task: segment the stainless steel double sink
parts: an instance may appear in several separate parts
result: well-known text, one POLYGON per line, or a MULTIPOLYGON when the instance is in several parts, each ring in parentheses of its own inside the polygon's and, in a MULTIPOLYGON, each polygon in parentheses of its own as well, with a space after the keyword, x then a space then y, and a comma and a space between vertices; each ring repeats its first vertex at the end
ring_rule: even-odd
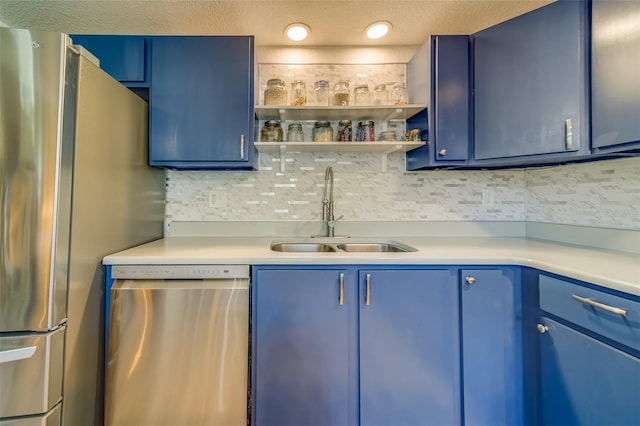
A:
POLYGON ((378 240, 362 239, 340 238, 310 238, 306 239, 299 239, 277 240, 273 241, 270 247, 272 251, 281 252, 288 252, 305 253, 314 252, 318 253, 329 252, 356 252, 369 253, 392 252, 414 252, 418 250, 413 247, 393 240, 378 240))

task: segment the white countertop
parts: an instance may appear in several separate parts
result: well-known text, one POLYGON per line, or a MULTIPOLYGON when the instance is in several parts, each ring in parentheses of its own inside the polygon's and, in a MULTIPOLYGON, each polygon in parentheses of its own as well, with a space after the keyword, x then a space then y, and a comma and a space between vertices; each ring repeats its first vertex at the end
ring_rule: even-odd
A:
POLYGON ((272 251, 269 246, 273 240, 284 240, 289 238, 257 237, 172 237, 155 241, 104 257, 104 265, 204 265, 208 264, 289 265, 410 265, 514 265, 530 267, 599 285, 631 294, 640 295, 640 255, 539 241, 523 238, 493 238, 489 237, 471 238, 423 237, 419 238, 403 237, 378 239, 396 241, 415 247, 417 252, 357 253, 334 252, 328 253, 285 253, 272 251))

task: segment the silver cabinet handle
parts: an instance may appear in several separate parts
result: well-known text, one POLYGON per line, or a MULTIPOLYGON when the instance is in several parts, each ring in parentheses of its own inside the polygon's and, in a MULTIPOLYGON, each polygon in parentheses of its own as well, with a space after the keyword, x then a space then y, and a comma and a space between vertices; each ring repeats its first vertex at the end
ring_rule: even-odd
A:
POLYGON ((340 305, 344 305, 344 273, 340 273, 339 276, 339 303, 340 305))
POLYGON ((240 159, 242 159, 243 160, 245 156, 245 136, 246 135, 242 134, 240 136, 240 159))
POLYGON ((592 299, 579 296, 574 294, 572 297, 575 300, 588 305, 601 309, 608 312, 616 314, 621 316, 626 317, 627 311, 623 309, 607 305, 596 301, 592 299))
POLYGON ((572 121, 571 119, 567 119, 566 121, 565 119, 565 140, 566 148, 567 150, 571 149, 573 145, 573 141, 572 139, 573 135, 572 128, 572 121))
POLYGON ((441 156, 446 156, 447 152, 447 150, 446 149, 442 149, 437 153, 441 156))
POLYGON ((547 332, 548 331, 548 327, 542 324, 537 324, 537 326, 536 327, 540 334, 543 334, 547 332))
POLYGON ((465 281, 470 285, 471 285, 475 284, 476 280, 475 278, 471 276, 467 276, 466 278, 465 276, 465 281))
POLYGON ((366 274, 366 288, 365 305, 368 306, 371 304, 371 276, 370 274, 366 274))

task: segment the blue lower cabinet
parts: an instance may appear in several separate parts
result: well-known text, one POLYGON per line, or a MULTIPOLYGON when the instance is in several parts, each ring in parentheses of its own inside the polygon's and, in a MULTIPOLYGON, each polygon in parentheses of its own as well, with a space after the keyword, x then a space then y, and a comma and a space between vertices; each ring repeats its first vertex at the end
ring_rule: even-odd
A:
POLYGON ((357 390, 355 286, 353 272, 343 269, 256 269, 253 278, 253 360, 253 382, 252 425, 259 426, 346 425, 357 425, 357 390))
POLYGON ((455 273, 447 269, 372 269, 324 267, 283 267, 261 266, 254 268, 253 280, 252 401, 252 424, 258 426, 300 426, 304 425, 369 426, 460 425, 458 290, 455 273))
POLYGON ((359 336, 360 358, 360 425, 371 426, 460 425, 459 346, 458 295, 455 273, 447 269, 439 270, 359 270, 359 301, 360 323, 359 336))
POLYGON ((611 346, 548 318, 542 317, 539 326, 543 332, 540 336, 541 402, 541 421, 544 426, 600 426, 605 425, 626 426, 637 425, 640 420, 640 358, 611 346))
POLYGON ((523 368, 521 359, 522 335, 520 278, 517 269, 466 269, 461 271, 461 314, 464 420, 464 425, 511 426, 523 425, 523 368))

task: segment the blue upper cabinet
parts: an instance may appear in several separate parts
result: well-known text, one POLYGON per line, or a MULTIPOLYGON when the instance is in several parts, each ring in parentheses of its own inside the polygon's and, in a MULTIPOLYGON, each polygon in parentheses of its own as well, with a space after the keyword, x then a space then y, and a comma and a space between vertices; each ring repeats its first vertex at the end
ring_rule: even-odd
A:
POLYGON ((152 38, 150 106, 150 165, 178 169, 252 169, 254 156, 254 99, 253 95, 254 79, 254 44, 252 36, 217 36, 213 37, 197 36, 161 36, 152 38))
POLYGON ((589 153, 588 28, 588 3, 581 1, 567 1, 561 0, 472 35, 474 63, 474 163, 480 166, 488 163, 492 166, 565 161, 589 153))
MULTIPOLYGON (((450 36, 431 36, 430 43, 430 53, 431 71, 429 113, 425 111, 408 120, 407 128, 428 129, 428 145, 407 153, 407 169, 410 170, 466 164, 468 160, 471 128, 470 63, 470 44, 468 35, 450 36)), ((413 64, 408 64, 408 73, 412 68, 413 64)), ((427 74, 427 68, 422 71, 427 74)))
POLYGON ((148 47, 148 40, 142 36, 89 35, 71 35, 74 44, 79 45, 86 49, 100 60, 100 67, 114 78, 129 87, 144 87, 148 86, 148 69, 147 65, 148 47))
POLYGON ((636 1, 594 0, 592 4, 592 145, 595 152, 607 152, 640 147, 640 30, 640 2, 636 1))

